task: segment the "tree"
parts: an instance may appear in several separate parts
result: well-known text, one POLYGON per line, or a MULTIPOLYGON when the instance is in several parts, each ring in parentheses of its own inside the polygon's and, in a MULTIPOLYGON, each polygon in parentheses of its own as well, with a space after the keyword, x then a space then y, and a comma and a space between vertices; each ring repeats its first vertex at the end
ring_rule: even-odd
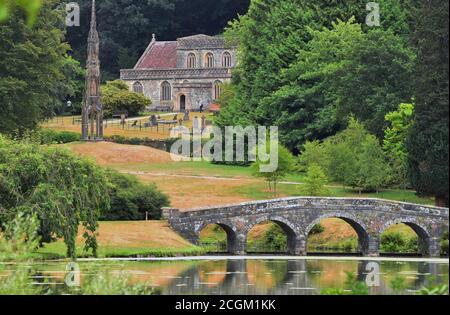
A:
POLYGON ((377 138, 369 133, 367 131, 362 124, 353 118, 351 118, 348 124, 348 128, 332 137, 327 138, 321 143, 317 142, 307 143, 304 150, 300 158, 300 163, 303 169, 309 170, 310 167, 319 167, 324 171, 326 176, 334 182, 339 182, 354 188, 358 188, 360 192, 365 191, 377 191, 386 184, 390 169, 383 150, 377 138))
POLYGON ((392 172, 391 176, 390 176, 392 184, 401 184, 405 189, 408 184, 407 173, 407 155, 406 140, 411 127, 414 110, 414 104, 406 104, 404 103, 400 105, 398 110, 387 114, 385 118, 389 125, 386 129, 383 144, 383 149, 389 162, 392 172))
POLYGON ((372 135, 368 135, 362 145, 362 151, 357 161, 358 165, 358 170, 357 177, 350 180, 349 184, 352 186, 361 188, 365 191, 378 191, 386 182, 387 177, 389 173, 389 167, 385 160, 384 154, 377 138, 372 135))
POLYGON ((301 192, 308 196, 325 196, 329 194, 328 188, 327 190, 326 185, 328 183, 328 179, 323 169, 319 165, 312 163, 308 168, 306 175, 304 179, 304 183, 301 187, 301 192))
POLYGON ((259 157, 257 161, 252 164, 253 175, 257 177, 263 178, 267 182, 269 186, 269 190, 272 191, 275 196, 277 195, 277 185, 279 181, 283 179, 293 170, 294 166, 294 159, 290 151, 286 148, 279 144, 278 149, 278 167, 275 171, 271 172, 261 172, 261 165, 266 163, 260 161, 259 157))
POLYGON ((10 15, 10 11, 17 7, 23 9, 27 15, 28 26, 32 26, 35 21, 41 7, 41 0, 30 0, 26 1, 16 0, 0 0, 0 23, 7 19, 10 15))
POLYGON ((239 43, 239 64, 234 73, 233 81, 235 96, 222 110, 216 122, 221 127, 231 125, 236 121, 240 124, 276 125, 280 127, 280 139, 293 153, 298 153, 306 141, 321 140, 345 128, 348 116, 352 113, 362 121, 366 122, 371 131, 381 138, 383 134, 384 115, 395 108, 400 102, 410 100, 410 60, 413 56, 406 41, 409 36, 409 14, 405 14, 407 1, 389 0, 382 1, 383 21, 381 30, 371 32, 364 24, 366 14, 365 3, 359 1, 287 0, 256 0, 251 3, 248 13, 232 23, 226 33, 228 39, 239 43), (350 105, 345 102, 346 93, 353 97, 350 105), (333 24, 336 20, 349 21, 353 15, 356 19, 349 23, 340 22, 333 24), (347 79, 339 80, 342 75, 347 79))
POLYGON ((320 167, 324 170, 328 170, 330 164, 329 155, 325 148, 324 144, 316 140, 311 142, 306 142, 300 155, 299 160, 299 170, 305 172, 309 169, 311 165, 315 164, 320 167))
POLYGON ((416 25, 415 38, 418 45, 415 80, 415 99, 416 107, 413 125, 407 141, 408 157, 408 176, 412 185, 419 196, 435 196, 436 206, 449 206, 449 144, 448 140, 449 132, 449 27, 449 1, 431 0, 417 1, 418 8, 415 17, 416 25))
POLYGON ((33 26, 28 26, 22 9, 16 6, 9 7, 9 16, 0 25, 0 118, 0 132, 7 133, 23 132, 28 129, 36 128, 38 122, 44 118, 49 117, 59 108, 68 95, 75 93, 73 79, 70 69, 76 68, 77 64, 73 63, 67 56, 69 46, 63 42, 64 31, 64 11, 56 7, 57 0, 45 0, 33 26))
POLYGON ((131 116, 136 116, 147 107, 151 104, 151 100, 147 98, 142 94, 135 93, 130 91, 127 85, 123 81, 119 80, 109 81, 101 88, 104 111, 105 117, 112 117, 112 115, 118 112, 127 112, 131 116))
POLYGON ((165 206, 169 206, 169 201, 166 195, 160 192, 155 186, 142 184, 134 177, 121 174, 115 171, 109 170, 108 177, 110 184, 109 194, 112 205, 101 213, 100 219, 108 221, 129 220, 144 220, 147 214, 149 219, 157 220, 161 218, 161 208, 165 206))
POLYGON ((19 143, 2 140, 0 135, 0 225, 12 221, 18 213, 37 216, 40 223, 40 234, 44 242, 50 241, 54 238, 63 238, 66 244, 68 257, 76 258, 76 246, 75 241, 81 224, 83 228, 83 235, 85 239, 85 251, 92 250, 95 256, 97 251, 96 232, 98 218, 102 210, 109 208, 108 181, 105 171, 95 165, 91 162, 78 157, 64 149, 53 147, 41 146, 24 141, 19 143))

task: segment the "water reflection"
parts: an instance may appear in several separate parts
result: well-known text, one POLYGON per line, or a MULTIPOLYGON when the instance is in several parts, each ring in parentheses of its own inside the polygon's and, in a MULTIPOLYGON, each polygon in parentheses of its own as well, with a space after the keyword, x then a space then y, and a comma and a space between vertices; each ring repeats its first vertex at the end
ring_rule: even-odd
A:
MULTIPOLYGON (((359 281, 363 281, 371 284, 370 293, 376 295, 393 294, 390 284, 396 277, 400 276, 405 279, 406 294, 415 294, 421 287, 429 285, 432 277, 434 284, 449 284, 448 262, 437 263, 423 262, 342 260, 338 259, 319 259, 281 260, 261 259, 240 260, 236 259, 224 260, 129 262, 101 263, 80 263, 82 286, 84 277, 95 277, 95 270, 107 269, 117 273, 125 272, 130 275, 132 283, 149 283, 154 289, 155 293, 167 295, 312 295, 319 294, 324 289, 344 289, 348 272, 353 273, 359 281)), ((36 272, 32 280, 37 285, 55 285, 58 293, 66 293, 67 288, 63 282, 66 276, 65 265, 58 263, 48 263, 36 266, 36 272)))
POLYGON ((383 262, 353 261, 300 260, 229 260, 227 261, 204 261, 188 269, 167 285, 160 288, 162 294, 177 295, 195 295, 202 294, 225 295, 308 295, 319 294, 322 288, 343 288, 348 272, 354 273, 360 281, 366 281, 368 275, 377 281, 377 285, 370 288, 370 294, 392 294, 389 284, 396 275, 404 276, 407 289, 406 293, 414 293, 428 282, 429 276, 433 276, 441 283, 448 283, 448 264, 383 262), (374 271, 370 264, 378 264, 379 269, 374 271))

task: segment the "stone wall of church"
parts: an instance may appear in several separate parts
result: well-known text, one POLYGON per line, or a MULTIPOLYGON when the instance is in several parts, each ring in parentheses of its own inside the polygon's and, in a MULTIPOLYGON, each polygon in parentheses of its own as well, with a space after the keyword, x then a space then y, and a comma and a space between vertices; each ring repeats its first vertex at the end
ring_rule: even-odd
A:
POLYGON ((143 92, 146 97, 152 100, 152 104, 148 110, 153 110, 165 107, 175 111, 180 111, 180 96, 185 94, 186 100, 186 110, 195 111, 199 110, 199 109, 202 104, 205 109, 213 102, 214 88, 214 83, 217 79, 224 83, 230 81, 230 79, 216 78, 214 79, 171 79, 165 80, 161 79, 147 80, 125 80, 131 91, 133 88, 133 84, 138 81, 143 85, 143 92), (161 86, 164 81, 171 83, 172 99, 171 101, 161 101, 161 86))
POLYGON ((196 56, 196 68, 205 68, 206 60, 206 54, 211 52, 214 56, 214 68, 222 68, 222 57, 225 52, 231 53, 232 59, 232 66, 234 68, 237 58, 235 49, 226 50, 228 49, 193 49, 191 50, 177 50, 177 69, 183 68, 187 68, 187 58, 190 53, 194 53, 196 56))
MULTIPOLYGON (((173 82, 172 80, 138 80, 143 86, 143 90, 144 94, 147 98, 151 99, 152 103, 149 109, 153 109, 157 107, 166 106, 174 106, 172 101, 167 102, 167 101, 162 102, 160 94, 161 94, 161 86, 163 82, 168 81, 172 86, 173 82)), ((126 82, 132 92, 133 89, 133 84, 138 81, 128 81, 128 80, 124 82, 126 82)))

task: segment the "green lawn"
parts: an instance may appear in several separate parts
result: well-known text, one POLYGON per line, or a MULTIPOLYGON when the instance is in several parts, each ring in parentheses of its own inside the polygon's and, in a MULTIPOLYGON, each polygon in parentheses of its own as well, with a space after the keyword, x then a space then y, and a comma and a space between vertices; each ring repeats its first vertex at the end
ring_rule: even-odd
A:
MULTIPOLYGON (((207 251, 203 248, 196 246, 191 246, 183 248, 161 248, 157 249, 149 248, 124 247, 110 246, 99 246, 98 253, 98 258, 113 258, 118 257, 122 258, 131 257, 172 257, 193 256, 205 254, 207 251)), ((36 252, 36 256, 45 259, 62 259, 66 258, 66 247, 64 243, 60 241, 47 244, 36 252)), ((81 245, 77 245, 77 257, 81 258, 88 257, 92 257, 92 254, 85 254, 81 245)))

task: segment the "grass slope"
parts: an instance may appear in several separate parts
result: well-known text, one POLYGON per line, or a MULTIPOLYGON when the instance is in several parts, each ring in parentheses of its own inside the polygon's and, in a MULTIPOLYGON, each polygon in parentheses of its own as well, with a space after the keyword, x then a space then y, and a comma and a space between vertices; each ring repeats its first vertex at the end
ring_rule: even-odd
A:
MULTIPOLYGON (((144 146, 134 146, 109 143, 74 143, 65 146, 80 155, 92 158, 101 165, 113 168, 121 172, 133 174, 144 182, 153 183, 169 196, 173 207, 184 209, 221 205, 253 200, 273 198, 264 181, 252 177, 250 169, 245 167, 217 165, 206 162, 173 162, 168 153, 144 146)), ((166 222, 101 222, 99 231, 100 257, 183 255, 202 253, 203 250, 188 243, 169 228, 166 222)), ((347 242, 356 242, 356 235, 351 227, 341 220, 330 219, 322 221, 326 231, 310 237, 309 244, 311 248, 334 246, 347 242)), ((424 204, 433 204, 433 199, 419 198, 411 191, 390 190, 382 191, 378 194, 367 194, 359 195, 356 191, 333 185, 329 187, 332 196, 343 197, 373 197, 424 204)), ((300 196, 299 186, 292 183, 302 183, 302 174, 295 174, 286 179, 286 183, 279 185, 279 196, 300 196)), ((64 256, 65 247, 62 241, 45 246, 39 253, 49 256, 64 256)), ((257 240, 263 238, 270 225, 257 226, 250 234, 249 239, 257 240)), ((224 238, 219 232, 206 230, 206 238, 211 240, 224 238)), ((80 237, 77 244, 83 245, 80 237)), ((80 245, 79 254, 83 254, 80 245)))

